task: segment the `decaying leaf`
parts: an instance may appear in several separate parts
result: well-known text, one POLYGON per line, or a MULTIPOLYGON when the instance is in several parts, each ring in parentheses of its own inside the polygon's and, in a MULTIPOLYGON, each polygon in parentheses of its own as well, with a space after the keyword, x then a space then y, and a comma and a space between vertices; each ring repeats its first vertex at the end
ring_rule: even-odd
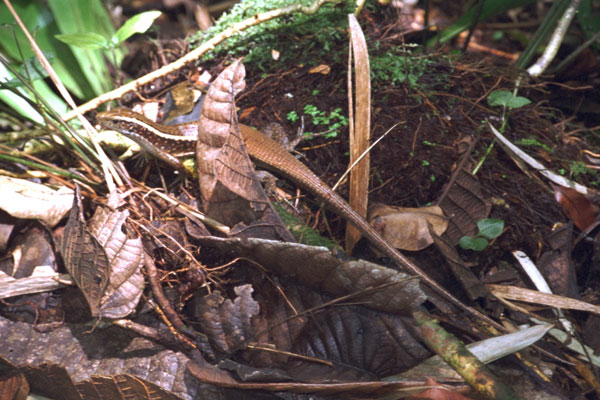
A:
POLYGON ((215 352, 228 353, 242 348, 253 336, 251 324, 251 318, 259 313, 259 308, 258 304, 252 297, 252 285, 244 285, 234 288, 237 298, 233 301, 228 299, 224 299, 219 291, 213 292, 203 297, 196 302, 195 313, 195 317, 201 324, 207 334, 210 344, 215 352))
MULTIPOLYGON (((207 363, 188 363, 188 367, 194 376, 205 382, 212 382, 220 386, 274 390, 306 391, 309 384, 315 393, 328 393, 337 390, 339 395, 348 395, 380 388, 384 394, 388 388, 376 383, 379 378, 411 367, 430 355, 429 351, 423 346, 410 318, 372 310, 362 306, 349 304, 368 304, 368 299, 349 296, 336 301, 289 279, 281 279, 276 290, 269 281, 257 288, 253 296, 260 307, 260 313, 251 319, 250 335, 242 331, 247 340, 226 360, 219 362, 218 369, 207 363)), ((213 315, 217 308, 207 309, 200 305, 204 300, 200 299, 195 319, 206 313, 218 323, 227 317, 213 315)), ((200 325, 207 326, 206 334, 210 337, 214 330, 215 323, 201 318, 200 325)), ((220 327, 216 332, 218 337, 221 331, 220 327)))
POLYGON ((37 223, 29 223, 27 229, 18 229, 12 237, 10 242, 12 263, 12 272, 9 268, 5 272, 16 278, 29 277, 36 267, 41 266, 57 266, 56 255, 51 232, 41 224, 37 223))
POLYGON ((397 207, 380 204, 374 204, 369 211, 369 222, 382 236, 389 243, 393 246, 399 249, 416 251, 424 248, 433 243, 433 239, 430 233, 430 227, 438 236, 444 233, 448 226, 448 222, 441 208, 437 206, 433 206, 420 208, 409 208, 397 207))
MULTIPOLYGON (((348 97, 350 122, 349 127, 350 164, 355 164, 350 172, 349 199, 350 206, 364 219, 367 214, 370 165, 370 155, 368 151, 371 133, 370 129, 371 117, 371 90, 369 58, 366 40, 363 32, 356 18, 352 13, 348 15, 351 44, 349 48, 349 56, 354 58, 355 89, 352 91, 352 63, 348 63, 348 97)), ((347 224, 345 241, 346 249, 349 254, 362 235, 352 224, 347 224)))
POLYGON ((172 399, 176 396, 182 399, 208 398, 215 399, 222 398, 214 387, 200 384, 186 375, 186 364, 189 358, 182 353, 167 349, 152 341, 141 337, 133 337, 130 332, 117 327, 97 328, 90 332, 90 326, 83 324, 64 324, 49 332, 42 333, 35 330, 32 324, 16 322, 0 317, 0 335, 4 345, 0 352, 0 364, 3 357, 22 371, 30 384, 33 392, 54 399, 104 398, 117 400, 116 393, 131 394, 126 398, 155 399, 172 399), (94 397, 85 397, 93 393, 94 397))
POLYGON ((540 305, 544 305, 557 308, 584 311, 597 314, 600 314, 600 306, 595 305, 579 300, 547 293, 543 293, 538 291, 514 286, 488 284, 487 286, 493 294, 504 299, 528 302, 540 305))
POLYGON ((90 234, 85 225, 85 218, 83 214, 83 207, 80 197, 79 189, 77 188, 74 196, 72 208, 60 242, 60 249, 67 270, 83 293, 88 303, 92 316, 99 316, 100 302, 109 284, 110 267, 109 260, 102 246, 94 236, 90 234))
POLYGON ((435 245, 444 257, 452 271, 453 275, 459 282, 471 300, 475 300, 488 294, 487 290, 483 284, 465 264, 458 253, 456 247, 451 244, 446 234, 439 236, 434 234, 433 237, 435 245))
POLYGON ((573 223, 567 223, 553 228, 551 233, 546 238, 551 248, 542 254, 538 262, 539 268, 548 281, 553 293, 564 296, 575 298, 579 298, 579 292, 576 273, 571 257, 573 233, 573 223))
POLYGON ((337 257, 326 248, 260 239, 224 239, 211 237, 198 239, 200 243, 209 247, 214 247, 235 255, 253 260, 268 270, 287 277, 293 276, 299 282, 316 290, 335 296, 349 295, 364 290, 373 289, 362 295, 353 297, 353 301, 363 302, 370 308, 394 313, 407 314, 424 302, 426 297, 420 288, 418 281, 401 272, 362 260, 344 260, 337 257))
POLYGON ((454 173, 443 195, 438 204, 448 217, 448 228, 446 233, 451 241, 454 245, 458 244, 459 240, 462 236, 474 236, 477 232, 477 221, 488 217, 491 209, 491 204, 483 195, 481 187, 476 177, 474 176, 463 167, 454 173))
MULTIPOLYGON (((82 291, 88 302, 92 316, 100 316, 110 318, 121 318, 131 313, 139 301, 144 285, 141 269, 143 262, 142 254, 143 250, 140 238, 128 239, 123 231, 123 225, 128 216, 128 211, 110 211, 99 207, 90 222, 88 230, 86 226, 80 196, 77 188, 72 209, 60 245, 66 268, 82 291)), ((114 202, 118 194, 112 194, 109 203, 114 202)))
POLYGON ((0 208, 16 218, 29 219, 40 219, 47 225, 51 227, 55 226, 69 211, 72 201, 72 190, 64 187, 58 190, 54 190, 44 185, 22 179, 18 179, 5 176, 0 176, 0 187, 2 187, 2 196, 0 196, 0 208))
MULTIPOLYGON (((129 211, 111 211, 106 208, 99 207, 90 221, 89 228, 91 234, 95 236, 106 252, 111 268, 108 287, 101 301, 100 316, 108 318, 123 318, 132 312, 138 303, 144 288, 144 280, 141 270, 143 263, 143 248, 140 238, 134 238, 128 239, 123 230, 123 226, 129 215, 129 211)), ((118 197, 117 193, 110 193, 110 197, 118 197)), ((117 201, 109 199, 109 205, 117 201)))
POLYGON ((241 135, 235 108, 234 98, 245 86, 245 70, 241 61, 236 61, 222 72, 211 85, 204 102, 198 128, 197 156, 200 188, 204 209, 207 214, 231 226, 236 225, 232 231, 246 237, 254 236, 294 241, 293 237, 287 230, 272 206, 257 178, 241 135))
POLYGON ((30 393, 30 387, 23 373, 17 368, 0 357, 0 398, 5 399, 23 400, 27 399, 30 393))
POLYGON ((573 222, 579 230, 584 231, 595 222, 599 211, 598 207, 594 204, 584 195, 573 189, 562 186, 554 186, 554 192, 556 201, 561 205, 564 212, 573 222))

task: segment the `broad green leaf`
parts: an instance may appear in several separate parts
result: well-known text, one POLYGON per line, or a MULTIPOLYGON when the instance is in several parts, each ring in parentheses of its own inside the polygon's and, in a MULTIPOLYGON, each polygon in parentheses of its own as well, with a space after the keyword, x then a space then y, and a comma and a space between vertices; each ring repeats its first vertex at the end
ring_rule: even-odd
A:
MULTIPOLYGON (((93 32, 107 38, 112 37, 115 31, 111 21, 101 1, 97 0, 46 0, 60 30, 59 34, 78 34, 84 32, 93 32)), ((76 59, 75 65, 70 67, 79 70, 80 79, 84 80, 92 88, 84 94, 86 99, 110 90, 113 86, 105 56, 103 51, 80 48, 72 46, 70 50, 76 59)), ((122 55, 117 50, 117 63, 122 55)), ((57 57, 62 55, 62 53, 57 53, 57 57)))
MULTIPOLYGON (((82 98, 93 95, 91 88, 78 66, 77 60, 73 56, 71 49, 63 43, 57 40, 54 36, 60 33, 50 11, 41 0, 12 2, 16 11, 30 32, 34 33, 35 39, 38 45, 46 55, 56 56, 50 62, 64 84, 75 96, 82 98)), ((16 24, 7 7, 0 7, 0 51, 11 59, 11 63, 17 68, 17 63, 23 63, 23 59, 27 60, 35 57, 28 40, 16 24)))
POLYGON ((482 251, 486 248, 489 243, 487 239, 479 237, 464 236, 459 239, 459 243, 460 247, 464 249, 478 251, 482 251))
POLYGON ((83 32, 81 33, 76 33, 68 34, 56 35, 56 38, 64 43, 85 49, 103 49, 109 47, 110 43, 105 37, 99 34, 92 32, 83 32))
MULTIPOLYGON (((10 90, 0 90, 0 101, 2 101, 15 111, 25 118, 40 124, 44 124, 44 119, 30 104, 24 97, 34 98, 30 92, 26 91, 24 87, 14 89, 22 95, 19 95, 10 90)), ((65 113, 67 108, 63 100, 59 97, 53 89, 49 87, 43 79, 33 80, 32 84, 37 93, 56 111, 59 113, 65 113)), ((7 81, 13 82, 17 79, 0 63, 0 81, 4 82, 7 81)))
POLYGON ((120 44, 130 37, 136 33, 143 33, 147 31, 153 23, 155 19, 161 15, 161 11, 148 11, 136 15, 131 18, 125 22, 122 27, 118 29, 115 35, 117 42, 116 44, 120 44))
MULTIPOLYGON (((42 66, 38 58, 37 57, 33 57, 26 60, 25 63, 12 65, 18 74, 32 81, 48 78, 48 73, 42 66)), ((6 75, 3 76, 2 84, 10 88, 14 88, 23 86, 22 81, 16 78, 13 78, 11 72, 6 70, 6 75)), ((52 54, 43 53, 51 64, 53 60, 52 54)))
POLYGON ((504 90, 498 90, 491 92, 488 96, 487 101, 489 105, 493 107, 496 106, 506 106, 510 98, 513 96, 511 92, 504 90))
POLYGON ((479 231, 479 235, 489 239, 494 239, 501 235, 504 228, 504 221, 499 219, 490 218, 486 219, 478 220, 477 224, 479 231))
POLYGON ((512 96, 508 101, 507 106, 509 109, 513 109, 522 107, 531 103, 532 102, 528 99, 524 97, 520 96, 512 96))
POLYGON ((498 90, 490 93, 487 100, 489 105, 493 107, 496 106, 504 106, 510 109, 518 108, 526 105, 532 103, 529 99, 519 96, 514 96, 511 92, 504 90, 498 90))

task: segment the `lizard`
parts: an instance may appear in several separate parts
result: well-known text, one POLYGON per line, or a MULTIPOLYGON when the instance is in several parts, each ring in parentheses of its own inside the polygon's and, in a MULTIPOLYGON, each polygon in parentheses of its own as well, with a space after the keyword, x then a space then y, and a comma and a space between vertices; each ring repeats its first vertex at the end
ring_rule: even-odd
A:
MULTIPOLYGON (((416 276, 424 283, 448 301, 465 310, 470 314, 493 325, 498 326, 493 320, 476 310, 464 304, 405 256, 392 246, 372 227, 344 200, 305 165, 293 156, 278 143, 268 137, 258 130, 243 124, 238 124, 249 155, 260 164, 290 179, 316 196, 331 210, 355 226, 369 242, 403 269, 416 276)), ((182 164, 177 157, 194 154, 197 138, 197 125, 189 124, 177 126, 167 126, 152 121, 140 114, 125 109, 117 109, 99 113, 96 118, 103 127, 117 131, 136 142, 146 151, 176 168, 182 169, 182 164)))

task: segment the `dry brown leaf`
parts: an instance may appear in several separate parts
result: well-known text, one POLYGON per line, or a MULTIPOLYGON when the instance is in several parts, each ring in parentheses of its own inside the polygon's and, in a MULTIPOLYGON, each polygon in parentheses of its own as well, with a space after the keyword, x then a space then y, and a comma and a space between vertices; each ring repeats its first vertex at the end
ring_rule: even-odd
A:
POLYGON ((420 250, 432 244, 433 239, 430 233, 430 226, 434 233, 438 236, 442 235, 446 230, 448 225, 448 221, 440 207, 436 206, 417 208, 409 208, 397 207, 380 204, 374 204, 369 211, 369 222, 381 235, 385 240, 393 246, 399 249, 415 251, 420 250))
POLYGON ((451 269, 453 274, 465 291, 471 300, 486 296, 488 292, 484 285, 466 265, 459 255, 455 246, 451 244, 449 239, 446 234, 440 236, 433 234, 434 243, 445 259, 451 269))
POLYGON ((83 206, 81 201, 79 189, 76 185, 72 208, 60 242, 60 249, 67 270, 83 293, 88 303, 92 316, 99 316, 100 303, 109 283, 110 265, 106 253, 99 242, 88 230, 85 224, 85 218, 83 214, 83 206))
POLYGON ((511 286, 488 284, 486 286, 495 296, 510 300, 533 303, 539 305, 543 305, 563 309, 569 309, 589 312, 591 313, 600 314, 600 307, 586 302, 557 295, 544 293, 534 290, 511 286))
MULTIPOLYGON (((143 248, 140 239, 128 239, 122 229, 124 223, 128 216, 128 211, 110 211, 99 207, 90 222, 89 230, 86 226, 78 187, 77 188, 72 209, 60 243, 60 247, 67 270, 83 293, 89 305, 92 316, 101 316, 109 318, 121 318, 132 312, 138 302, 144 287, 144 281, 141 272, 143 248)), ((109 203, 117 200, 119 194, 112 194, 109 203)))
POLYGON ((491 209, 491 204, 484 196, 478 179, 463 167, 459 170, 454 172, 452 179, 445 188, 445 194, 439 200, 438 204, 442 209, 449 219, 447 234, 453 244, 456 245, 462 236, 473 236, 478 232, 477 221, 487 218, 491 209))
POLYGON ((329 65, 321 64, 317 66, 310 69, 309 72, 310 74, 314 74, 318 73, 320 74, 327 75, 330 73, 331 69, 331 68, 329 65))
POLYGON ((17 368, 0 357, 0 399, 15 400, 27 400, 30 390, 29 384, 21 371, 17 368))
MULTIPOLYGON (((90 221, 89 226, 90 233, 95 236, 106 252, 111 268, 109 279, 109 284, 100 304, 100 316, 108 318, 122 318, 128 315, 135 309, 144 289, 144 278, 141 271, 143 263, 143 248, 140 238, 128 239, 123 230, 123 226, 129 215, 129 211, 111 211, 107 208, 99 207, 90 221)), ((117 202, 118 193, 108 195, 116 199, 109 199, 109 205, 117 202)))
POLYGON ((200 189, 204 208, 207 215, 233 227, 232 232, 247 237, 261 237, 294 241, 294 237, 288 232, 280 218, 274 210, 257 177, 240 132, 234 101, 235 96, 245 87, 245 70, 243 64, 238 60, 223 71, 215 80, 207 93, 198 127, 197 157, 200 189))
MULTIPOLYGON (((117 327, 97 328, 91 331, 89 324, 63 324, 49 332, 40 332, 35 330, 32 324, 11 321, 0 316, 0 333, 4 346, 0 351, 0 360, 4 357, 24 373, 31 387, 32 392, 41 394, 53 399, 79 399, 80 389, 86 391, 93 386, 83 382, 98 383, 106 399, 115 399, 115 387, 124 390, 130 383, 133 391, 136 384, 143 384, 150 393, 157 393, 155 398, 160 399, 159 393, 171 392, 179 398, 189 400, 197 398, 202 393, 206 398, 219 399, 218 391, 213 387, 200 385, 186 374, 186 364, 189 359, 182 353, 167 349, 153 341, 142 337, 132 337, 131 333, 117 327), (118 382, 128 384, 120 387, 118 382), (138 383, 131 383, 133 378, 138 383)), ((133 396, 129 398, 145 398, 133 396)))
POLYGON ((592 224, 595 222, 598 215, 598 207, 594 204, 584 195, 573 189, 561 186, 554 186, 554 192, 556 201, 560 204, 564 212, 573 222, 579 230, 584 231, 592 224))
POLYGON ((363 302, 369 307, 377 310, 403 314, 409 313, 425 301, 426 297, 420 288, 418 281, 401 272, 362 260, 355 261, 339 259, 324 247, 309 246, 295 243, 288 243, 259 239, 224 239, 212 237, 198 239, 202 245, 218 248, 231 254, 250 259, 283 277, 293 277, 299 282, 316 290, 335 296, 349 295, 363 290, 374 289, 363 295, 354 297, 352 301, 363 302))
POLYGON ((258 314, 259 310, 258 304, 252 297, 253 290, 251 285, 245 285, 234 288, 237 298, 233 301, 223 298, 219 291, 215 291, 195 301, 195 319, 200 322, 212 348, 216 353, 225 354, 243 348, 253 336, 251 324, 251 318, 258 314))
MULTIPOLYGON (((348 14, 351 43, 349 55, 354 57, 355 89, 355 108, 353 108, 353 98, 351 66, 350 61, 348 67, 348 87, 349 113, 350 165, 354 164, 364 153, 364 157, 353 167, 350 173, 349 204, 363 219, 367 215, 370 162, 368 150, 371 134, 370 130, 371 112, 371 91, 369 57, 365 38, 361 28, 353 14, 348 14)), ((351 253, 354 246, 361 236, 360 232, 352 224, 347 224, 345 240, 347 253, 351 253)))
POLYGON ((570 222, 553 227, 552 232, 546 236, 547 243, 550 245, 550 249, 541 255, 538 264, 541 271, 548 281, 553 293, 564 296, 574 298, 579 298, 579 291, 577 283, 577 274, 571 258, 572 251, 573 231, 573 223, 570 222))
POLYGON ((6 176, 0 176, 0 187, 2 187, 2 196, 0 196, 0 208, 16 218, 29 219, 40 219, 46 224, 51 227, 55 226, 69 211, 72 200, 72 190, 64 187, 58 190, 54 190, 44 185, 22 179, 18 179, 6 176))

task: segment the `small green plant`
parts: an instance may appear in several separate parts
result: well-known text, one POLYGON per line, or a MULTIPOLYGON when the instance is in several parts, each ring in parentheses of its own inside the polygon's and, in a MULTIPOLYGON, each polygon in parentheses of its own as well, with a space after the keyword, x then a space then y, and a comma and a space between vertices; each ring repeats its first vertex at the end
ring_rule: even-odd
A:
POLYGON ((545 144, 539 141, 535 138, 533 137, 529 137, 531 138, 523 138, 516 141, 515 144, 522 146, 535 146, 540 147, 550 153, 554 152, 555 151, 545 144))
POLYGON ((297 122, 300 118, 297 113, 296 111, 291 111, 286 115, 286 119, 292 123, 292 124, 297 122))
MULTIPOLYGON (((304 115, 311 117, 313 125, 321 125, 325 127, 327 132, 323 137, 330 138, 336 137, 340 128, 348 125, 348 118, 342 114, 342 108, 336 108, 332 111, 328 113, 325 111, 320 110, 315 106, 311 104, 304 105, 303 111, 304 115)), ((305 135, 312 135, 312 132, 306 132, 305 135)), ((297 114, 293 113, 292 118, 297 117, 297 114)), ((288 115, 288 120, 290 120, 290 112, 288 115)))
POLYGON ((512 92, 504 90, 497 90, 490 93, 487 100, 489 105, 493 107, 496 106, 501 106, 505 107, 509 109, 513 109, 522 107, 531 103, 530 99, 520 96, 515 96, 512 92))
POLYGON ((477 222, 478 232, 476 236, 464 236, 460 238, 459 243, 460 247, 464 249, 478 251, 483 251, 488 245, 490 240, 494 239, 500 236, 504 228, 504 221, 499 219, 488 218, 486 219, 482 219, 477 222))
POLYGON ((393 85, 398 85, 402 83, 407 83, 412 88, 417 87, 419 78, 424 74, 429 64, 433 63, 433 60, 428 58, 413 56, 411 52, 399 48, 392 51, 387 51, 383 56, 372 56, 370 60, 371 74, 372 81, 390 83, 393 85))
POLYGON ((597 171, 588 167, 587 167, 585 163, 581 161, 571 161, 569 164, 569 168, 572 175, 575 178, 583 174, 587 174, 596 175, 597 171))

